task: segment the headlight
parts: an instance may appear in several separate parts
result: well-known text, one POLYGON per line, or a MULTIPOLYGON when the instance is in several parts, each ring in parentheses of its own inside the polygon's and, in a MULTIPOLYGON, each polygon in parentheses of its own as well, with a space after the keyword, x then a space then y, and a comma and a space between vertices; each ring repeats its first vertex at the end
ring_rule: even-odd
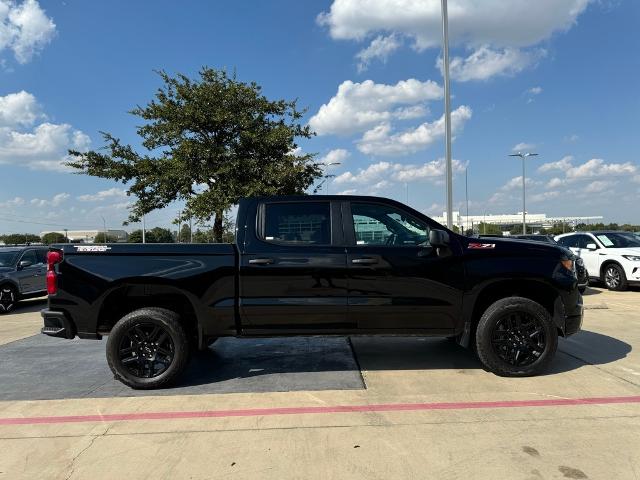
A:
POLYGON ((572 272, 574 271, 574 264, 573 260, 567 259, 565 259, 560 262, 566 269, 572 272))
POLYGON ((622 256, 628 260, 633 261, 640 261, 640 256, 628 255, 624 255, 622 256))

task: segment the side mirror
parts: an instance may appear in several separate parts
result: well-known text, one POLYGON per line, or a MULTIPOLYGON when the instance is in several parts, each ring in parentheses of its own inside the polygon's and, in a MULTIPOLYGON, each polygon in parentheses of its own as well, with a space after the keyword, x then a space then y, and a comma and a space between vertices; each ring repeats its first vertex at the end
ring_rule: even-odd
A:
POLYGON ((597 246, 595 243, 590 243, 586 245, 586 248, 591 251, 593 251, 597 250, 598 247, 597 246))
POLYGON ((450 242, 449 235, 446 231, 434 229, 429 232, 429 242, 432 247, 447 247, 450 242))
POLYGON ((28 260, 23 260, 19 262, 18 266, 18 270, 22 270, 23 269, 31 266, 32 264, 32 262, 28 260))

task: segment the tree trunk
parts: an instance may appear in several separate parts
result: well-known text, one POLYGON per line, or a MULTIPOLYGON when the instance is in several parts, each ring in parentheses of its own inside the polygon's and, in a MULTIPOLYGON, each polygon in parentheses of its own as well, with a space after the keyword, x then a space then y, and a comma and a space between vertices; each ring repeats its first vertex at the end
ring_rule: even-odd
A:
POLYGON ((214 242, 219 243, 223 243, 223 212, 224 211, 220 210, 215 212, 215 216, 213 230, 214 242))

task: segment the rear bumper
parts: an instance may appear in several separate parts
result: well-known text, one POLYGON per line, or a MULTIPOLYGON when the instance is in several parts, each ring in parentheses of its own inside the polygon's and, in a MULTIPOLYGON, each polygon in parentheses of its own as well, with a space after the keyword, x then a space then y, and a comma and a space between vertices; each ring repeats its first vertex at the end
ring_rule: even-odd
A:
POLYGON ((41 311, 41 315, 43 318, 44 325, 40 332, 49 336, 69 339, 73 339, 76 335, 76 329, 74 324, 66 316, 63 312, 49 310, 47 309, 41 311))

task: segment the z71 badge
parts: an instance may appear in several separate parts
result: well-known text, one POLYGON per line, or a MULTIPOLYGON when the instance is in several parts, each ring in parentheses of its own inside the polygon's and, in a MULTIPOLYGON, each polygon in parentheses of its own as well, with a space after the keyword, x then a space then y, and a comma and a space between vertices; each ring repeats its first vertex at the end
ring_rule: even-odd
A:
POLYGON ((77 252, 103 252, 107 251, 111 249, 111 247, 104 245, 75 245, 74 247, 76 248, 77 252))
POLYGON ((493 249, 495 248, 495 244, 493 243, 470 243, 468 246, 469 249, 493 249))

